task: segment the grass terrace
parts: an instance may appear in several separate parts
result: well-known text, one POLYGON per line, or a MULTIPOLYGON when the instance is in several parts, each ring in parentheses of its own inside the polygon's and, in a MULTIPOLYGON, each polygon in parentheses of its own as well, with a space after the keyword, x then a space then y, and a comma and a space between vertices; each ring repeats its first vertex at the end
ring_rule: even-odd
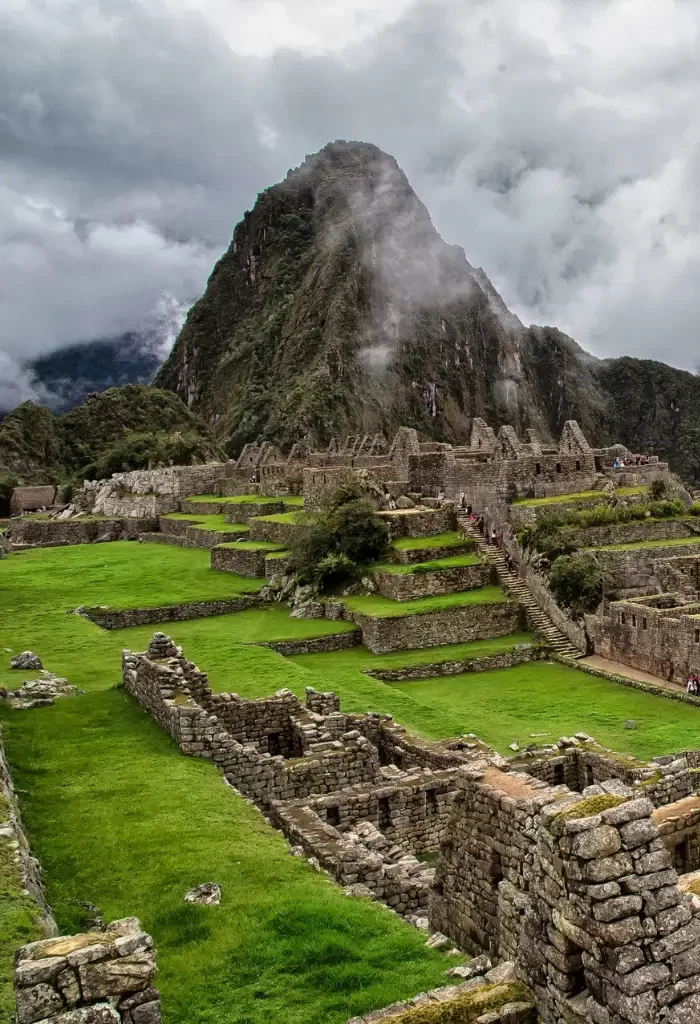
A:
POLYGON ((253 494, 238 495, 232 496, 225 496, 206 494, 207 495, 189 496, 186 500, 203 503, 224 504, 264 504, 283 503, 288 506, 295 506, 302 507, 304 502, 303 497, 299 496, 272 497, 253 494))
POLYGON ((300 510, 284 513, 274 514, 266 516, 256 517, 259 521, 290 524, 304 524, 307 520, 307 513, 300 510))
POLYGON ((689 545, 700 544, 700 536, 696 535, 686 537, 652 540, 627 543, 589 548, 584 550, 601 552, 623 550, 634 550, 652 548, 681 547, 689 545))
POLYGON ((207 515, 188 513, 170 513, 160 517, 169 520, 180 520, 190 522, 193 528, 219 532, 237 532, 244 533, 248 532, 249 527, 245 524, 230 523, 226 521, 224 514, 219 514, 207 515))
POLYGON ((417 600, 400 602, 375 594, 362 596, 343 598, 343 603, 350 611, 374 617, 396 617, 440 611, 449 608, 473 605, 506 603, 510 600, 500 587, 491 586, 445 595, 423 598, 417 600))
POLYGON ((478 554, 463 554, 421 563, 400 564, 394 563, 377 563, 372 566, 373 571, 384 572, 400 575, 408 575, 436 571, 446 570, 481 564, 483 560, 478 554))
POLYGON ((238 550, 259 551, 265 551, 282 557, 287 554, 287 550, 283 545, 262 541, 234 541, 232 542, 225 542, 217 546, 217 548, 234 548, 238 550))
POLYGON ((469 544, 469 538, 466 538, 455 531, 448 531, 441 534, 426 537, 414 538, 401 538, 394 541, 392 547, 398 550, 413 550, 425 548, 447 548, 461 546, 469 544))
MULTIPOLYGON (((516 506, 542 506, 564 504, 579 500, 589 500, 600 499, 602 503, 609 501, 609 495, 599 489, 538 498, 516 499, 512 504, 516 506)), ((637 486, 633 487, 621 488, 616 489, 616 495, 621 497, 648 494, 650 489, 646 486, 637 486)))

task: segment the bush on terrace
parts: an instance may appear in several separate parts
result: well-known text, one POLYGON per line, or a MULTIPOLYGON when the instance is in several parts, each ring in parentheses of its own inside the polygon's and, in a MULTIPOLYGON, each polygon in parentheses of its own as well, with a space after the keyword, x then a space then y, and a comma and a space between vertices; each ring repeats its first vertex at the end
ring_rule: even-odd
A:
POLYGON ((600 603, 609 584, 608 576, 591 553, 577 553, 558 557, 551 568, 549 579, 550 587, 558 603, 571 609, 575 616, 579 616, 586 612, 592 612, 600 603))

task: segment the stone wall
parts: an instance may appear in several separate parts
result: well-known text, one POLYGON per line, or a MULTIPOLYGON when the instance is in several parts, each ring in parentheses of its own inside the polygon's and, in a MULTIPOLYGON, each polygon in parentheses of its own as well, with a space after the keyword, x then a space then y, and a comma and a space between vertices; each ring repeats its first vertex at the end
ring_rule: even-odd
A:
POLYGON ((640 1024, 688 1024, 700 1014, 700 965, 695 951, 700 937, 700 899, 683 894, 654 817, 653 804, 617 782, 589 788, 582 797, 563 786, 551 787, 522 774, 504 776, 495 769, 475 765, 459 771, 459 787, 437 871, 430 911, 430 923, 474 952, 490 951, 495 957, 516 957, 517 974, 536 994, 538 1011, 545 1024, 640 1024))
POLYGON ((641 547, 632 549, 617 549, 603 548, 596 551, 596 556, 611 576, 613 588, 618 591, 630 591, 647 592, 656 589, 657 578, 656 563, 669 559, 687 556, 698 556, 700 545, 689 540, 687 545, 641 547))
POLYGON ((216 570, 224 571, 251 578, 265 578, 265 560, 271 549, 258 549, 235 544, 229 547, 215 546, 211 549, 211 567, 216 570))
POLYGON ((597 653, 607 658, 656 675, 663 679, 684 684, 691 672, 700 672, 700 618, 700 604, 679 604, 675 608, 672 594, 669 601, 672 607, 655 607, 655 598, 613 602, 604 616, 587 616, 586 621, 587 629, 597 653))
POLYGON ((278 522, 259 517, 250 521, 248 538, 252 541, 262 541, 279 545, 284 548, 294 543, 295 539, 301 535, 309 527, 302 523, 288 522, 278 522))
MULTIPOLYGON (((47 936, 55 935, 58 930, 44 892, 41 869, 38 861, 34 858, 21 820, 19 806, 15 792, 9 767, 5 757, 1 727, 0 730, 0 849, 3 853, 3 861, 7 855, 8 866, 14 858, 21 883, 35 904, 39 926, 47 936)), ((4 881, 9 885, 9 878, 4 881)))
POLYGON ((593 495, 586 497, 573 498, 568 501, 558 501, 554 503, 535 504, 519 503, 510 505, 508 512, 508 520, 515 530, 528 526, 536 526, 541 520, 556 517, 565 517, 578 511, 589 510, 601 504, 609 505, 614 498, 622 505, 630 505, 642 503, 649 500, 649 493, 617 496, 613 491, 600 490, 593 495))
POLYGON ((261 602, 257 596, 241 596, 235 598, 207 601, 185 602, 166 606, 126 609, 115 609, 96 607, 86 608, 81 614, 105 630, 113 630, 145 625, 176 621, 185 621, 227 614, 248 609, 261 602))
POLYGON ((433 612, 395 617, 375 617, 355 612, 349 617, 361 627, 364 645, 374 654, 460 643, 509 634, 519 628, 521 621, 520 609, 517 604, 504 598, 503 603, 477 604, 452 607, 433 612))
POLYGON ((259 645, 276 651, 285 656, 290 657, 315 653, 326 653, 334 651, 346 650, 361 644, 362 639, 360 630, 332 634, 328 634, 317 637, 291 640, 264 642, 259 645))
POLYGON ((475 542, 469 538, 465 538, 464 542, 447 548, 426 546, 420 548, 394 549, 392 553, 399 564, 413 564, 466 554, 473 553, 476 547, 475 542))
POLYGON ((680 875, 700 870, 700 797, 690 797, 656 810, 651 816, 659 828, 659 837, 670 854, 673 867, 680 875))
POLYGON ((18 520, 12 520, 7 531, 7 535, 14 546, 51 547, 120 540, 133 540, 138 538, 142 533, 157 529, 157 519, 114 519, 82 518, 62 520, 22 518, 18 520))
POLYGON ((669 519, 650 522, 636 521, 577 529, 577 538, 580 547, 592 547, 596 548, 611 545, 660 540, 679 539, 692 536, 700 530, 700 523, 693 519, 669 519))
POLYGON ((379 667, 364 669, 364 673, 384 682, 397 682, 430 678, 446 677, 476 672, 491 671, 513 667, 523 663, 549 659, 549 652, 540 645, 523 644, 517 646, 511 651, 477 658, 462 660, 455 660, 401 667, 396 669, 384 669, 379 667))
POLYGON ((494 582, 494 570, 489 562, 484 563, 417 573, 398 573, 375 570, 373 576, 378 592, 384 597, 399 601, 407 601, 425 597, 456 593, 489 585, 494 582))
POLYGON ((109 923, 104 931, 42 940, 25 945, 16 954, 14 975, 18 1024, 161 1024, 160 994, 153 984, 156 972, 156 957, 152 938, 142 930, 137 918, 126 918, 109 923))
POLYGON ((251 519, 262 516, 280 514, 290 510, 282 501, 277 502, 242 502, 223 506, 226 522, 249 524, 251 519))
POLYGON ((456 524, 454 504, 448 503, 441 507, 430 509, 422 507, 384 511, 378 513, 389 525, 390 535, 392 540, 404 537, 417 538, 436 536, 442 533, 455 530, 456 524))

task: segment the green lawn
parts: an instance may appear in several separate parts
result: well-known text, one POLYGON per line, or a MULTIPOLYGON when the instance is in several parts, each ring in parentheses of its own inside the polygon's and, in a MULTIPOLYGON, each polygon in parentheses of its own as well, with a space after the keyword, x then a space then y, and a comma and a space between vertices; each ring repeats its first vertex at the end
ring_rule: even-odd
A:
POLYGON ((386 572, 401 575, 419 574, 430 571, 438 571, 480 564, 483 560, 479 554, 465 554, 448 557, 427 562, 406 564, 392 563, 377 563, 371 567, 373 571, 386 572))
POLYGON ((679 547, 696 544, 700 543, 700 536, 696 535, 682 538, 642 541, 588 548, 584 550, 603 552, 621 550, 633 550, 650 548, 671 547, 679 547))
POLYGON ((505 603, 510 600, 500 587, 490 586, 451 594, 400 602, 375 594, 362 596, 343 598, 343 604, 351 611, 376 617, 395 617, 439 611, 448 608, 479 604, 505 603))
POLYGON ((394 541, 392 547, 397 550, 413 550, 425 548, 447 548, 459 546, 466 546, 475 543, 470 538, 466 538, 455 531, 448 531, 441 534, 418 538, 401 538, 394 541))
POLYGON ((222 496, 211 494, 191 496, 184 500, 203 503, 234 504, 269 504, 282 502, 287 506, 293 506, 302 507, 304 503, 303 497, 299 496, 272 497, 253 494, 249 494, 230 496, 222 496))

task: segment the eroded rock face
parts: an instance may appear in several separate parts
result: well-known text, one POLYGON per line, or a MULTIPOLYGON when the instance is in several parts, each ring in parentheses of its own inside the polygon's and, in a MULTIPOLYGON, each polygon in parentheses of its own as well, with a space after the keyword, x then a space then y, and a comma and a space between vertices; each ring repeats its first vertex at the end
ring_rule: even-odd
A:
POLYGON ((29 670, 41 670, 43 667, 41 660, 37 655, 30 651, 25 651, 20 654, 12 658, 10 664, 12 669, 29 670))

